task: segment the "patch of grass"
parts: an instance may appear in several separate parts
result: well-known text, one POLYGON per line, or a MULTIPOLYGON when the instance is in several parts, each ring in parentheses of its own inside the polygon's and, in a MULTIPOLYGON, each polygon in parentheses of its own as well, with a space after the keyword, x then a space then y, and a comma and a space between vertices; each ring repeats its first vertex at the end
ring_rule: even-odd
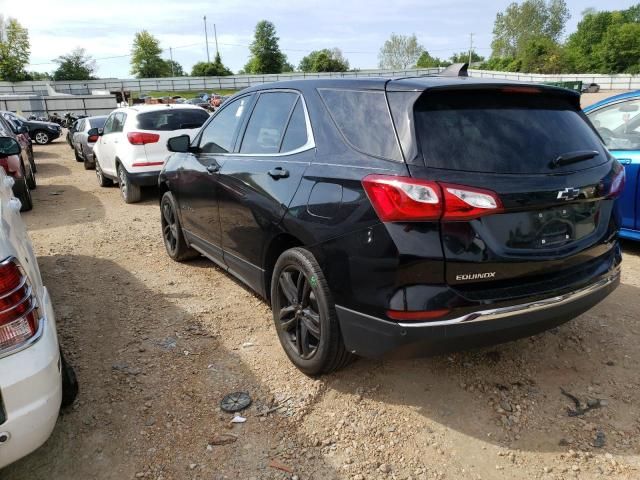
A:
MULTIPOLYGON (((157 98, 165 97, 170 96, 181 96, 188 99, 193 98, 199 93, 205 91, 210 94, 213 91, 209 90, 201 90, 187 91, 156 91, 144 92, 140 93, 138 92, 133 92, 134 98, 138 98, 141 94, 145 94, 157 98)), ((220 95, 227 96, 233 95, 238 91, 234 90, 224 90, 214 90, 213 92, 220 95)))

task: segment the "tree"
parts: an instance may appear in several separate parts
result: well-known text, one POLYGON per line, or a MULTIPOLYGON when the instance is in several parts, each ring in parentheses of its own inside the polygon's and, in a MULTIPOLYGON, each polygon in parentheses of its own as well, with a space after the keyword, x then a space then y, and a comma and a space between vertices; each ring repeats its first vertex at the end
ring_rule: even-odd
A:
POLYGON ((390 37, 381 48, 379 54, 379 65, 381 69, 403 70, 414 66, 424 49, 418 42, 416 35, 406 36, 392 33, 390 37))
POLYGON ((170 65, 159 55, 163 52, 159 45, 159 41, 146 30, 135 33, 134 41, 131 53, 131 73, 135 75, 139 78, 145 78, 164 77, 170 75, 170 65))
MULTIPOLYGON (((456 53, 450 57, 451 63, 469 63, 469 51, 456 53)), ((481 56, 474 51, 471 51, 471 63, 478 62, 482 62, 486 59, 481 56)))
POLYGON ((82 48, 77 48, 68 54, 61 56, 54 60, 58 67, 53 74, 54 80, 88 80, 93 78, 93 74, 96 69, 96 64, 92 57, 86 54, 86 51, 82 48))
POLYGON ((313 51, 303 58, 302 59, 299 65, 299 70, 305 72, 344 72, 349 70, 349 62, 344 58, 340 48, 334 48, 332 49, 325 49, 313 51))
POLYGON ((562 47, 548 37, 540 37, 528 39, 527 43, 523 45, 521 54, 519 58, 518 71, 533 73, 560 73, 566 64, 562 47))
POLYGON ((24 75, 24 80, 29 81, 31 81, 52 80, 53 78, 51 74, 47 72, 26 72, 25 77, 24 75))
POLYGON ((640 73, 640 23, 624 23, 610 26, 607 30, 600 46, 596 51, 600 61, 601 69, 604 73, 620 73, 624 72, 637 74, 640 73))
POLYGON ((26 74, 25 68, 29 61, 30 51, 30 46, 28 30, 21 25, 15 18, 5 18, 0 14, 0 79, 8 81, 18 81, 23 80, 26 74))
POLYGON ((444 61, 437 57, 432 57, 425 49, 421 54, 416 63, 416 68, 434 68, 444 66, 448 66, 450 62, 444 61))
POLYGON ((192 68, 191 76, 223 76, 232 75, 232 73, 222 62, 219 53, 217 53, 214 62, 199 62, 195 64, 192 68))
POLYGON ((555 42, 559 43, 567 21, 570 16, 565 0, 525 0, 521 3, 511 3, 504 12, 499 12, 494 23, 492 47, 492 57, 510 57, 517 58, 522 52, 524 47, 531 38, 547 38, 555 42))
POLYGON ((254 39, 250 46, 250 50, 251 56, 244 69, 248 74, 266 74, 281 73, 287 64, 287 56, 281 52, 278 44, 279 38, 276 34, 275 25, 271 22, 262 19, 256 26, 254 35, 254 39))
POLYGON ((174 60, 165 60, 166 63, 168 68, 168 72, 171 76, 176 77, 184 76, 185 74, 183 68, 181 64, 174 60))

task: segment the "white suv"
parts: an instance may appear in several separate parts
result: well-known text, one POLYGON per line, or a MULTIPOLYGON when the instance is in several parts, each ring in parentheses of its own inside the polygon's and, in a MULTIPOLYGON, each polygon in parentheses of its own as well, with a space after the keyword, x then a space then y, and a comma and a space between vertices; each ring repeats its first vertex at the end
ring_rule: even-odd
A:
POLYGON ((20 213, 21 203, 12 194, 13 179, 0 168, 0 280, 0 468, 30 453, 44 443, 50 435, 55 425, 61 404, 71 404, 78 390, 73 372, 61 356, 57 338, 55 319, 49 294, 42 282, 37 260, 20 213))
POLYGON ((170 153, 165 145, 169 138, 183 134, 194 135, 209 117, 209 113, 199 106, 168 104, 145 105, 122 108, 115 110, 110 114, 101 130, 96 129, 89 131, 89 135, 94 134, 101 136, 93 147, 98 181, 101 186, 110 186, 114 181, 119 183, 122 196, 126 203, 138 202, 141 198, 141 187, 157 185, 158 175, 170 153))

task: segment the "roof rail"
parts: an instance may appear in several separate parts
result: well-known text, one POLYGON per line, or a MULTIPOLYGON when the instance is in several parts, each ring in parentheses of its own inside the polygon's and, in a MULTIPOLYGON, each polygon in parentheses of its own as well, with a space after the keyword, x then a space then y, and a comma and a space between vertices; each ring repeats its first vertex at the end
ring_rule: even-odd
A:
POLYGON ((469 63, 456 63, 447 67, 441 72, 438 74, 439 76, 456 77, 468 77, 468 69, 469 63))

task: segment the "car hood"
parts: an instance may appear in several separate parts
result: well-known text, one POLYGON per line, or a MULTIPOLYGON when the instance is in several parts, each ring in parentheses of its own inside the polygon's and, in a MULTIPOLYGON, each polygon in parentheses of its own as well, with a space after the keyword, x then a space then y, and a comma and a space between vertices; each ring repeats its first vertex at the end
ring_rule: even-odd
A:
POLYGON ((29 121, 25 123, 29 126, 36 127, 58 128, 60 126, 55 123, 51 122, 37 121, 29 121))

